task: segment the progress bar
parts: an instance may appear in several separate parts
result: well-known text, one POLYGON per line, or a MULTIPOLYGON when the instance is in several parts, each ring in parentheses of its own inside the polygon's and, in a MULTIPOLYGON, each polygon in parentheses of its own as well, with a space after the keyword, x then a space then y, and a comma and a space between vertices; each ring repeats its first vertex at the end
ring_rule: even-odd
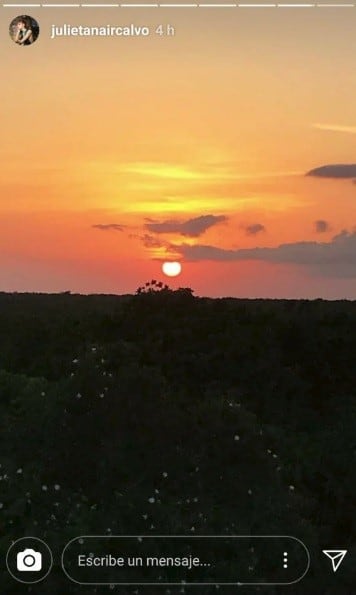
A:
POLYGON ((71 4, 63 3, 41 3, 37 4, 27 3, 8 3, 0 5, 4 8, 96 8, 124 8, 135 9, 133 8, 148 9, 156 8, 163 9, 171 8, 180 9, 187 9, 191 8, 198 9, 228 9, 232 8, 247 9, 288 8, 296 9, 317 8, 355 8, 356 4, 348 3, 339 4, 323 3, 307 3, 303 4, 283 3, 269 4, 271 3, 262 4, 246 3, 242 4, 228 3, 220 3, 222 4, 212 3, 184 3, 180 4, 176 3, 135 3, 113 4, 76 3, 71 4))

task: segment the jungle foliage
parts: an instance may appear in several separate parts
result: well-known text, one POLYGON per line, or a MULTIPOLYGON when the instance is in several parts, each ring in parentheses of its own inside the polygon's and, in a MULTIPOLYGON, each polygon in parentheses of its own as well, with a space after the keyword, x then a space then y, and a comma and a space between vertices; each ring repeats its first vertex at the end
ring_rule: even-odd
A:
MULTIPOLYGON (((282 534, 298 536, 313 553, 311 569, 302 583, 288 589, 291 594, 346 595, 354 592, 354 567, 345 562, 343 571, 333 577, 320 551, 328 547, 349 549, 349 559, 355 558, 356 508, 356 388, 355 375, 356 333, 356 303, 347 302, 215 299, 196 298, 188 287, 175 291, 149 283, 132 296, 0 294, 0 552, 2 560, 12 540, 29 534, 41 537, 52 547, 58 564, 49 579, 35 587, 38 595, 107 592, 105 588, 69 585, 58 565, 61 550, 72 537, 85 534, 282 534)), ((3 594, 18 594, 19 588, 2 567, 0 579, 3 594)), ((122 587, 117 593, 167 593, 162 589, 122 587)), ((192 592, 199 595, 216 592, 216 588, 196 587, 192 592)), ((252 592, 279 593, 278 589, 256 588, 252 592)))

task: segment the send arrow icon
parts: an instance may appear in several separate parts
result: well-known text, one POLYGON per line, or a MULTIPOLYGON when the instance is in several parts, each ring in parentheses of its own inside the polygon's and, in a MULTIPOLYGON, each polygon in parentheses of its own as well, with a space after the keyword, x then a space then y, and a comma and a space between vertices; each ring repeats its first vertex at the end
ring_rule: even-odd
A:
POLYGON ((328 557, 329 557, 332 563, 333 570, 335 573, 338 569, 344 558, 347 553, 347 550, 323 550, 323 553, 328 557))

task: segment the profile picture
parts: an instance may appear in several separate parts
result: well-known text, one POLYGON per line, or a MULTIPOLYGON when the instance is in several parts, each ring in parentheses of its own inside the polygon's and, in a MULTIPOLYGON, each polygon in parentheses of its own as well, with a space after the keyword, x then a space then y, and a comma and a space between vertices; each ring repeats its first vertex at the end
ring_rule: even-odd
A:
POLYGON ((10 36, 13 41, 17 44, 21 46, 26 46, 30 45, 36 41, 39 35, 40 30, 38 23, 35 19, 30 16, 26 15, 22 15, 13 19, 10 24, 9 29, 10 36))

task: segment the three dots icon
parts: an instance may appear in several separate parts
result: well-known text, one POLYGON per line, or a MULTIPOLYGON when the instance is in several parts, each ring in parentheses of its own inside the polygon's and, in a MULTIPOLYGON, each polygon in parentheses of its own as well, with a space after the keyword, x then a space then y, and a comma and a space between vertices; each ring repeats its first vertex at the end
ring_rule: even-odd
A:
POLYGON ((288 552, 284 552, 283 557, 283 568, 286 569, 288 568, 288 552))

